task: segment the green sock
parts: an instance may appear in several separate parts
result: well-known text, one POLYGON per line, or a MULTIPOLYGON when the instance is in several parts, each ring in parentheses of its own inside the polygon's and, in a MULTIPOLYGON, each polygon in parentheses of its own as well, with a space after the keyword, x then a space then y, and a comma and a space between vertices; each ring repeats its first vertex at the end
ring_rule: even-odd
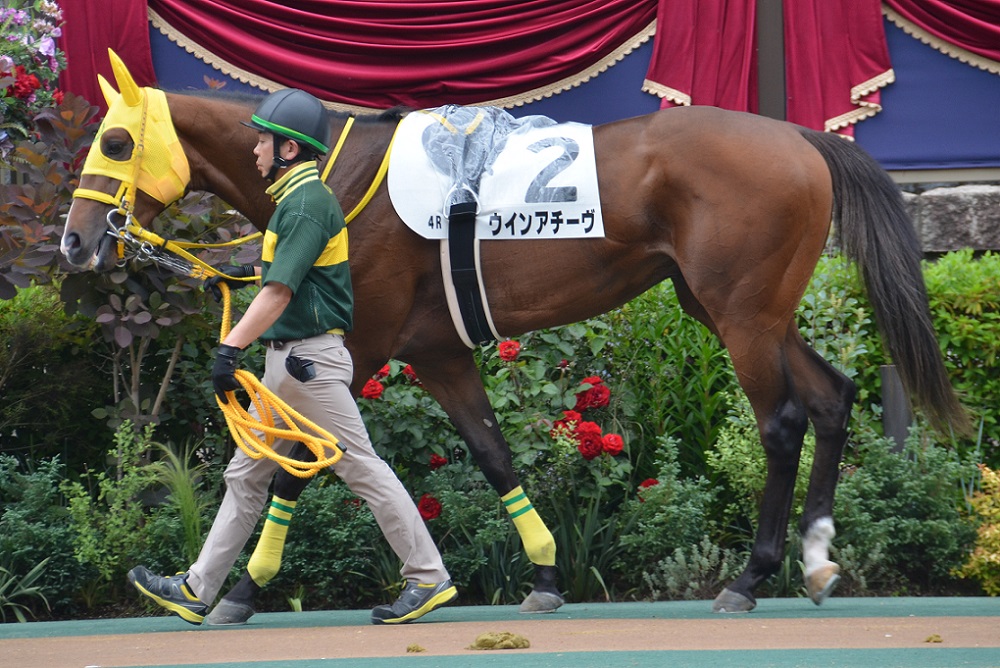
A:
POLYGON ((281 558, 290 522, 297 502, 285 500, 274 495, 271 503, 260 538, 247 566, 247 571, 255 583, 262 588, 280 571, 281 558))
POLYGON ((522 487, 519 486, 502 497, 502 501, 511 517, 520 536, 525 550, 530 560, 534 564, 544 566, 554 566, 556 550, 554 538, 524 493, 522 487))

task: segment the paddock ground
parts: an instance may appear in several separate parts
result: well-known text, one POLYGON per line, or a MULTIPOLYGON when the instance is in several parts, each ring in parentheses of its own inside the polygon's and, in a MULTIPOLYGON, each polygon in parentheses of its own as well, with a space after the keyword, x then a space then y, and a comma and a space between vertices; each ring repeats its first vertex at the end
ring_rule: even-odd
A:
POLYGON ((0 625, 0 665, 15 668, 182 668, 463 668, 470 665, 503 668, 619 668, 657 666, 702 668, 791 667, 937 668, 980 667, 1000 668, 1000 598, 831 598, 818 608, 806 599, 761 599, 755 612, 739 615, 714 615, 709 601, 642 603, 568 604, 552 615, 519 615, 516 606, 448 606, 416 623, 397 627, 369 625, 369 610, 266 613, 255 615, 247 626, 227 628, 194 627, 172 617, 40 622, 0 625), (531 642, 528 649, 483 651, 468 649, 481 633, 505 631, 520 634, 531 642))

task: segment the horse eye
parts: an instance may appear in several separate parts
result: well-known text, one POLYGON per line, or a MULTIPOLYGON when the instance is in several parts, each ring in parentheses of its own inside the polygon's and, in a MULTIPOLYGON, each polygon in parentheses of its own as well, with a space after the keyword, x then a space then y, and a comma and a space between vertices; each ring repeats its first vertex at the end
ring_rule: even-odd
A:
POLYGON ((114 139, 107 139, 103 144, 103 153, 109 158, 123 161, 129 157, 126 153, 127 143, 123 141, 114 139))

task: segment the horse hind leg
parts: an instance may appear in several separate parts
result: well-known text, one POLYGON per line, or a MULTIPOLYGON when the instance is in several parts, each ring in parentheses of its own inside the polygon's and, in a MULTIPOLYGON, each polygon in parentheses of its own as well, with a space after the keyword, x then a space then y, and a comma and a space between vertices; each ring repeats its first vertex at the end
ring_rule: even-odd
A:
MULTIPOLYGON (((205 625, 228 626, 245 624, 255 612, 254 601, 257 594, 279 571, 287 533, 296 503, 312 479, 295 476, 281 468, 275 475, 274 492, 260 537, 252 555, 239 581, 219 602, 204 620, 205 625)), ((304 444, 296 443, 289 456, 307 462, 312 455, 304 444)))
POLYGON ((852 381, 834 368, 797 335, 796 340, 789 350, 789 359, 799 391, 814 427, 816 442, 814 458, 804 512, 800 522, 804 568, 804 579, 808 595, 815 604, 819 605, 828 597, 839 580, 840 567, 829 559, 829 548, 835 535, 833 508, 840 464, 846 440, 851 409, 856 393, 856 387, 852 381))
POLYGON ((758 527, 748 563, 741 575, 721 592, 713 604, 713 612, 748 612, 757 605, 753 592, 765 579, 779 570, 784 554, 786 537, 801 449, 808 422, 806 409, 796 392, 782 348, 777 345, 769 347, 756 342, 746 350, 754 350, 753 354, 733 355, 733 363, 756 416, 767 463, 767 474, 759 511, 758 527))
POLYGON ((556 551, 554 538, 524 492, 513 469, 511 451, 501 432, 494 412, 490 404, 472 355, 468 353, 448 360, 437 360, 435 364, 412 364, 425 387, 437 400, 448 415, 490 484, 498 492, 521 538, 523 547, 534 567, 535 573, 533 590, 520 605, 521 613, 545 613, 554 611, 563 605, 564 600, 557 586, 556 551))
POLYGON ((767 329, 747 320, 740 326, 727 320, 714 320, 682 275, 673 278, 679 303, 686 313, 703 323, 727 345, 737 375, 754 411, 767 459, 767 476, 760 509, 760 517, 754 544, 748 564, 739 577, 719 594, 713 603, 713 611, 731 613, 748 612, 757 606, 753 592, 760 583, 779 569, 782 561, 801 449, 808 422, 806 408, 797 394, 792 380, 793 372, 785 355, 786 341, 762 342, 760 332, 767 329))

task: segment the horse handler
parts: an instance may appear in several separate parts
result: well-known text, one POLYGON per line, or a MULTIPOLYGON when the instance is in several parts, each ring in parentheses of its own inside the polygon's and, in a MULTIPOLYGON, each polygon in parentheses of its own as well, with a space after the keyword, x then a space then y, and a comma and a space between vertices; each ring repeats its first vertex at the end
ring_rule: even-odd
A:
MULTIPOLYGON (((330 128, 322 102, 302 90, 286 89, 267 96, 246 124, 260 132, 253 152, 259 173, 273 183, 267 190, 277 205, 264 237, 260 275, 262 287, 243 316, 220 344, 211 377, 218 397, 227 404, 226 392, 241 388, 235 376, 239 353, 259 337, 267 346, 263 384, 302 415, 336 435, 345 454, 331 469, 370 507, 386 539, 403 564, 404 590, 394 603, 373 608, 372 624, 408 623, 458 597, 440 554, 409 494, 391 468, 375 452, 349 387, 353 376, 353 362, 342 337, 352 328, 353 294, 348 263, 348 235, 343 213, 332 191, 320 180, 316 159, 329 151, 330 128)), ((165 578, 137 565, 127 576, 139 592, 192 624, 242 624, 254 613, 251 606, 225 598, 205 617, 260 517, 277 464, 268 458, 252 459, 239 448, 225 471, 226 492, 199 558, 185 573, 165 578)), ((306 483, 280 471, 261 538, 239 587, 258 590, 277 574, 287 529, 298 498, 306 483)), ((274 451, 286 455, 293 449, 292 441, 275 440, 274 451)), ((241 276, 255 276, 255 267, 243 266, 241 276)), ((234 289, 247 283, 232 281, 234 289)))

